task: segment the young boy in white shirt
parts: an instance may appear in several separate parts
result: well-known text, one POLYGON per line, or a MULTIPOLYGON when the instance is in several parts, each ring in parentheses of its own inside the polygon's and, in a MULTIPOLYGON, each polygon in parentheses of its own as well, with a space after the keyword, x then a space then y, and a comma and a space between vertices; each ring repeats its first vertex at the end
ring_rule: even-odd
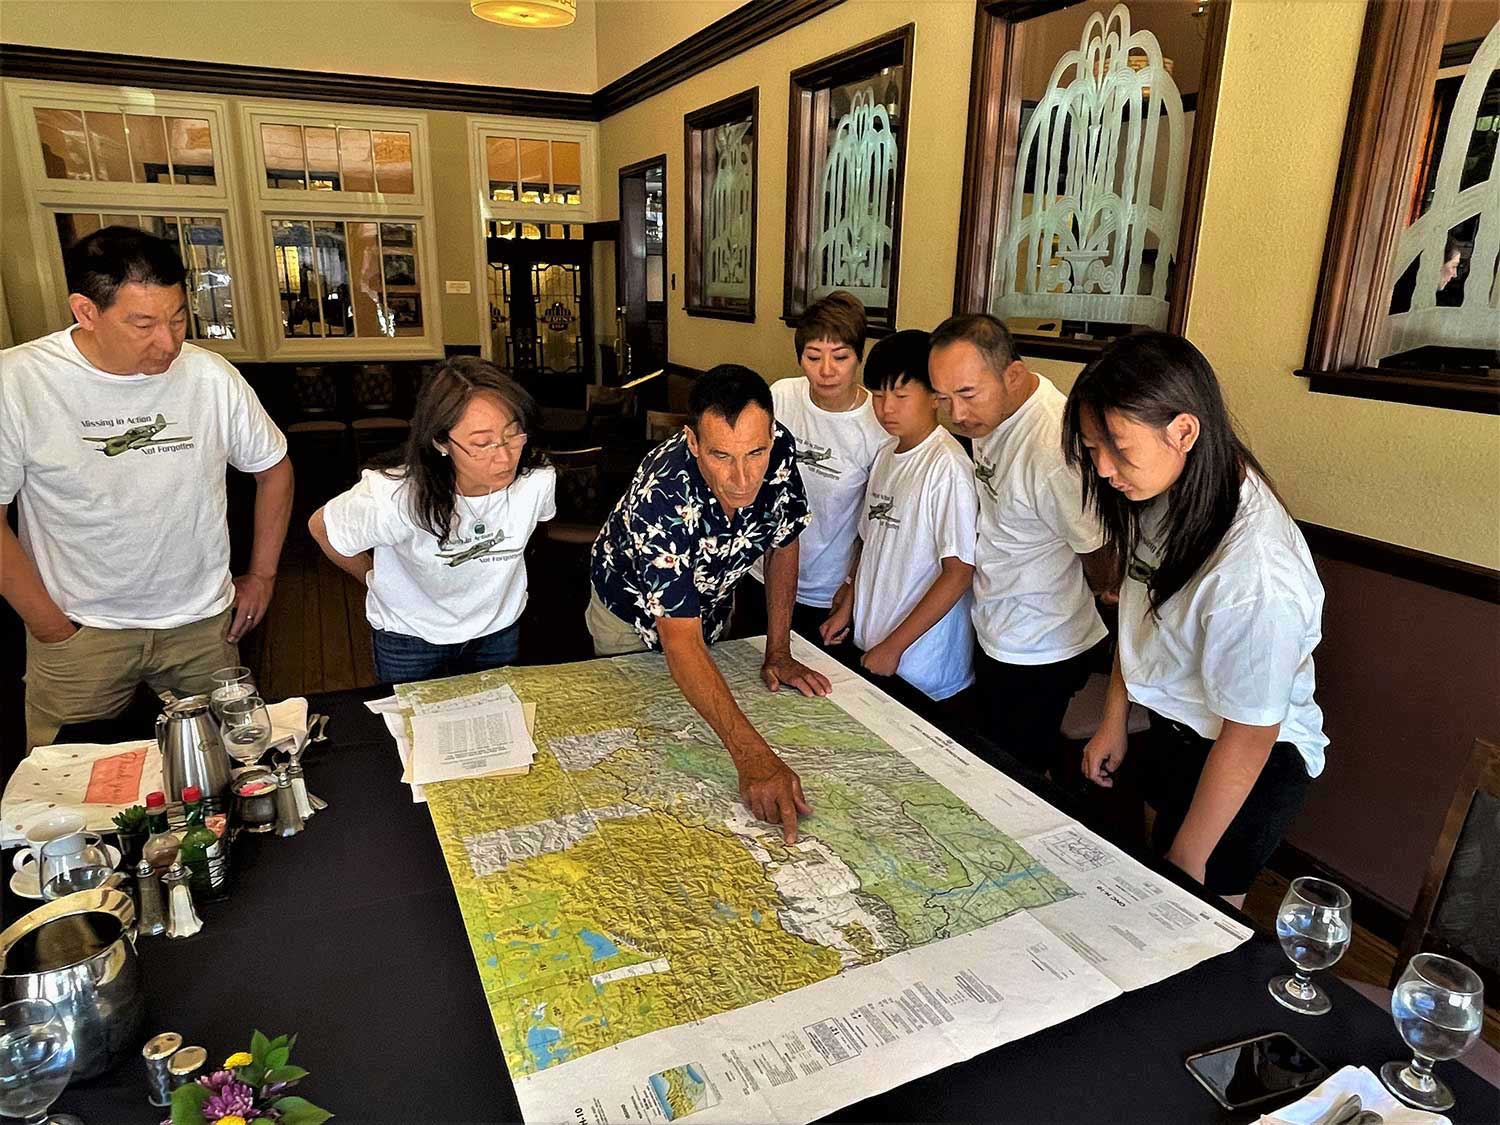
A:
POLYGON ((861 652, 860 665, 875 677, 898 676, 932 701, 948 701, 973 683, 973 633, 969 607, 974 558, 978 504, 971 461, 955 437, 938 425, 937 400, 928 377, 928 332, 906 329, 878 342, 865 364, 864 381, 873 398, 876 415, 896 442, 881 449, 872 465, 849 577, 833 598, 832 612, 820 631, 826 644, 835 644, 850 634, 861 652))

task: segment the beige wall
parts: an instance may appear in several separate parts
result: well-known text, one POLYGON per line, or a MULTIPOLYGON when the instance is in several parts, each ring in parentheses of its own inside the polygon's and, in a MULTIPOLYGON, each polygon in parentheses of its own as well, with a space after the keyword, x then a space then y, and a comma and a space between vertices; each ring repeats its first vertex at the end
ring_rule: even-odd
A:
MULTIPOLYGON (((59 48, 192 59, 226 63, 588 93, 596 89, 594 0, 580 0, 575 24, 561 29, 509 29, 472 17, 464 0, 69 0, 5 0, 0 6, 0 38, 12 43, 59 48)), ((319 100, 317 89, 309 89, 304 97, 319 100)))
MULTIPOLYGON (((1300 519, 1490 567, 1500 567, 1500 417, 1315 394, 1293 372, 1303 361, 1364 13, 1360 0, 1234 0, 1187 333, 1215 365, 1242 428, 1300 519)), ((603 123, 601 143, 606 208, 618 206, 611 184, 617 167, 665 151, 668 156, 669 268, 680 282, 668 305, 671 359, 698 368, 729 360, 747 363, 773 379, 793 371, 792 331, 781 323, 784 237, 787 83, 790 70, 913 19, 917 25, 899 298, 899 325, 932 327, 951 310, 973 17, 972 3, 944 0, 917 5, 876 0, 854 0, 603 123), (683 236, 681 117, 695 108, 758 83, 761 93, 756 324, 744 325, 688 317, 682 312, 683 236)), ((1068 387, 1078 365, 1037 360, 1035 366, 1068 387)))
POLYGON ((611 118, 601 125, 601 170, 606 218, 618 214, 617 168, 665 152, 668 164, 668 268, 678 284, 669 295, 669 349, 672 360, 698 368, 729 360, 745 363, 771 379, 796 371, 792 330, 782 323, 785 178, 789 72, 912 21, 917 25, 905 171, 904 225, 897 312, 901 326, 931 325, 951 311, 953 273, 956 267, 958 186, 961 180, 974 9, 973 0, 928 0, 920 5, 888 0, 849 0, 845 4, 611 118), (721 98, 759 84, 759 113, 756 322, 745 325, 685 315, 682 115, 721 98))
POLYGON ((602 87, 644 62, 702 29, 740 6, 745 0, 596 0, 595 28, 597 56, 597 83, 602 87))

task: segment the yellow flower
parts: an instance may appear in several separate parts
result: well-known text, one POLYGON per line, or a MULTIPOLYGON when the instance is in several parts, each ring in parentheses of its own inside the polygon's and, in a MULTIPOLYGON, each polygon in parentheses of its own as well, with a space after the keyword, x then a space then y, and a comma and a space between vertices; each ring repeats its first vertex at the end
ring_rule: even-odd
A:
MULTIPOLYGON (((253 1057, 249 1052, 235 1052, 225 1060, 224 1069, 233 1069, 249 1065, 253 1062, 253 1057)), ((224 1118, 232 1125, 244 1125, 243 1121, 236 1122, 231 1118, 224 1118)))
POLYGON ((217 1119, 215 1125, 247 1125, 246 1120, 242 1117, 238 1115, 228 1115, 217 1119))

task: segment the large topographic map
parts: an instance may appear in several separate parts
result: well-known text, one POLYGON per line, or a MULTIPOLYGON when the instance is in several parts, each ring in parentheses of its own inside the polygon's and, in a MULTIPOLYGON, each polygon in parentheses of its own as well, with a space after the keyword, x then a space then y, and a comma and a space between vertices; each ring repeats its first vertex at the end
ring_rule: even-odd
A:
MULTIPOLYGON (((1073 992, 1084 1008, 1130 986, 1094 969, 1115 955, 1083 932, 1054 934, 1031 921, 1088 896, 1067 877, 1129 862, 1027 793, 972 758, 893 702, 835 665, 820 664, 839 684, 829 699, 768 692, 760 685, 758 642, 717 645, 713 655, 753 725, 801 776, 812 808, 795 845, 785 846, 779 827, 756 821, 739 801, 734 768, 715 735, 683 699, 658 656, 642 655, 561 666, 518 668, 400 687, 401 705, 415 712, 505 683, 536 709, 536 765, 523 777, 475 779, 426 786, 426 794, 503 1052, 528 1120, 663 1121, 701 1112, 704 1120, 792 1119, 835 1108, 797 1097, 795 1111, 775 1098, 779 1088, 869 1053, 865 1095, 953 1060, 941 1054, 913 1073, 888 1074, 875 1049, 930 1028, 951 1043, 956 1010, 1006 1007, 990 966, 955 942, 1017 921, 1001 947, 1040 967, 1039 981, 1084 980, 1073 992), (756 1008, 765 1016, 835 980, 869 979, 876 988, 862 1006, 828 998, 827 1011, 786 1012, 797 1038, 716 1028, 716 1019, 756 1008), (954 945, 941 973, 895 987, 888 973, 870 979, 868 970, 954 945), (986 783, 960 797, 929 765, 969 771, 986 783), (632 1062, 630 1046, 674 1030, 669 1047, 632 1062), (1018 816, 1009 832, 980 812, 997 797, 1018 816), (565 1085, 537 1081, 566 1070, 577 1076, 565 1085), (1039 818, 1054 828, 1022 843, 1039 818)), ((1195 900, 1162 883, 1158 908, 1177 895, 1179 918, 1163 932, 1203 936, 1195 900)), ((1238 943, 1227 939, 1195 953, 1178 968, 1238 943)), ((1014 1038, 1003 1019, 992 1043, 1014 1038)))

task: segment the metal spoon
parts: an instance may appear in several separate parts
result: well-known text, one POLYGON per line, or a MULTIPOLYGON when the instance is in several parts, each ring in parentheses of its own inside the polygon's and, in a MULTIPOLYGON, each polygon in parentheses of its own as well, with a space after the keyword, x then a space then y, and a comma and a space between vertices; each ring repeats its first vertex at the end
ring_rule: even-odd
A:
POLYGON ((312 722, 309 728, 309 742, 319 743, 327 741, 326 728, 329 718, 327 714, 315 714, 312 718, 312 722))

